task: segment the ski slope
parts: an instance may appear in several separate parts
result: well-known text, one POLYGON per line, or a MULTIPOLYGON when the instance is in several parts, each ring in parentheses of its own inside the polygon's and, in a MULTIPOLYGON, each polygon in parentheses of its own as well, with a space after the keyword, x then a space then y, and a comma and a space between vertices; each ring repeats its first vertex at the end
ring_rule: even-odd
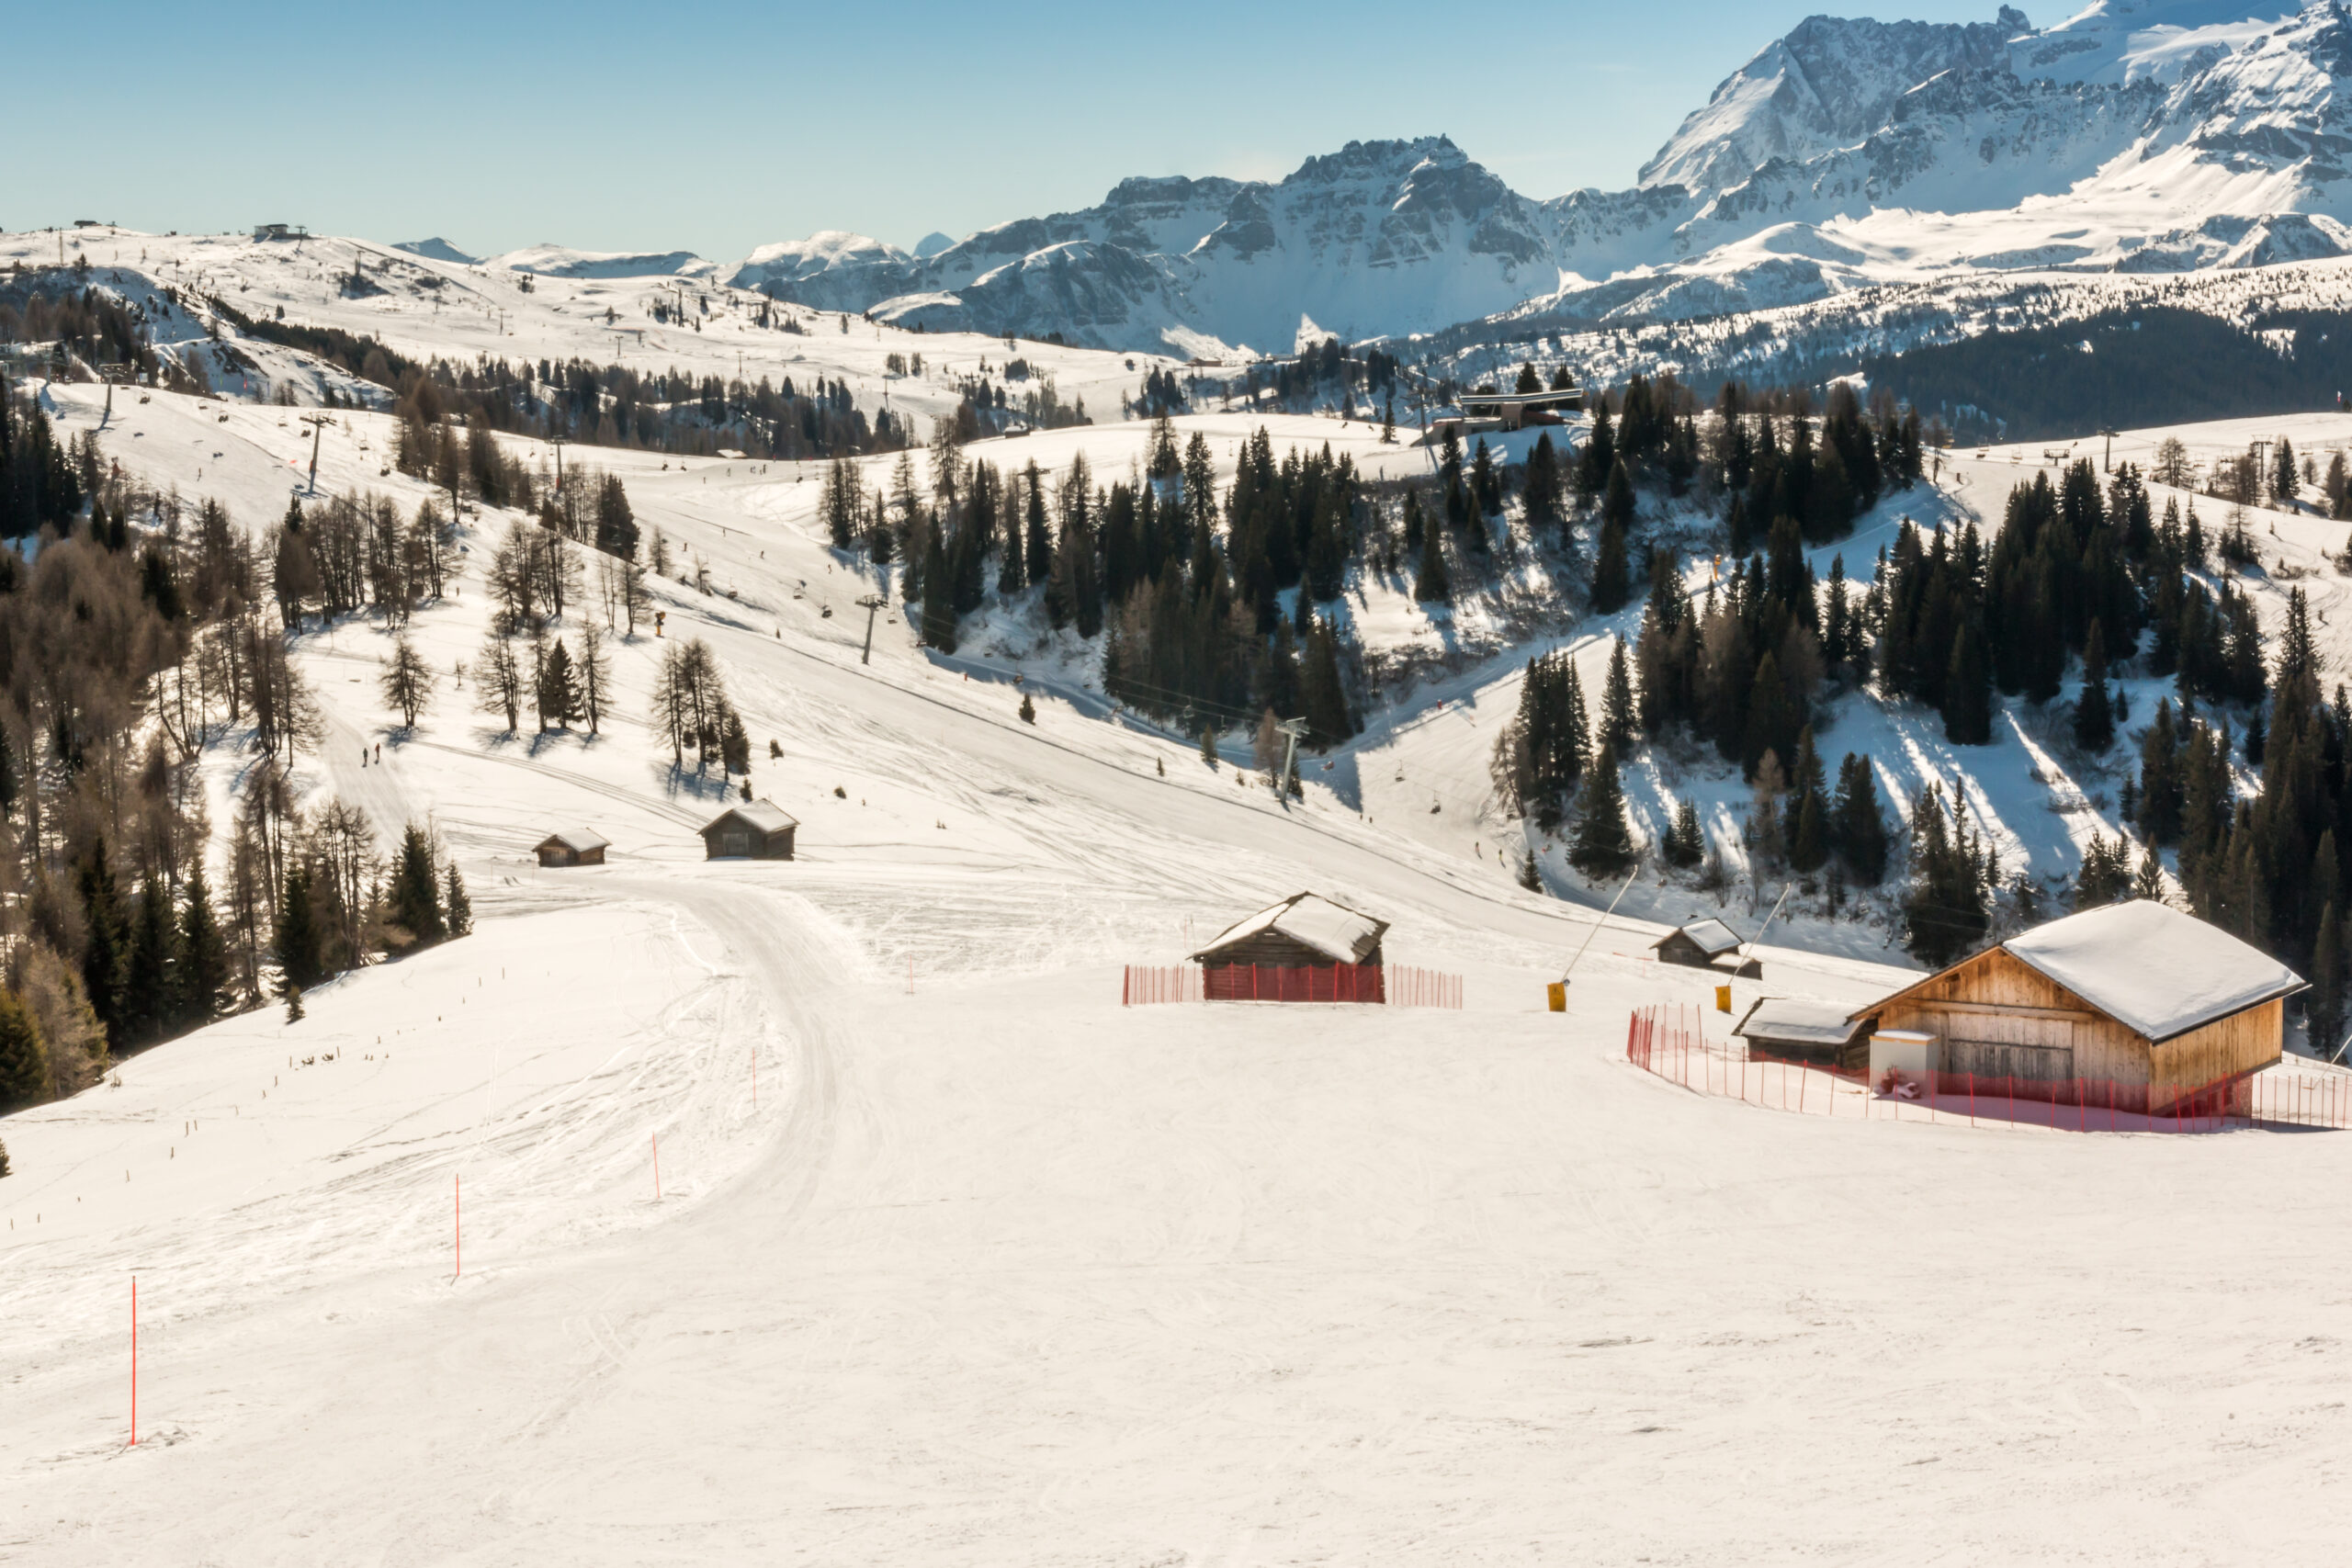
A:
MULTIPOLYGON (((0 1190, 0 1555, 44 1563, 1624 1562, 2333 1562, 2352 1377, 2333 1324, 2352 1145, 2330 1136, 2112 1137, 1786 1116, 1683 1092, 1622 1062, 1630 1008, 1709 1001, 1713 977, 1646 962, 1657 928, 1620 914, 1591 943, 1559 1016, 1542 998, 1605 897, 1547 861, 1556 897, 1516 888, 1479 786, 1518 655, 1407 694, 1291 806, 1104 705, 1071 649, 1027 646, 1011 625, 945 660, 886 616, 863 663, 856 579, 820 545, 814 480, 772 467, 602 451, 646 524, 708 564, 714 592, 657 583, 669 635, 709 641, 752 735, 755 789, 801 819, 797 862, 706 863, 693 829, 720 807, 718 781, 675 771, 644 719, 659 642, 615 644, 617 710, 599 736, 507 737, 445 683, 415 735, 393 732, 371 682, 390 634, 356 620, 299 643, 331 726, 300 782, 360 804, 386 833, 413 818, 440 828, 475 892, 475 936, 322 987, 301 1023, 249 1014, 138 1056, 83 1097, 0 1120, 17 1171, 0 1190), (1465 975, 1468 1010, 1117 1007, 1121 964, 1177 962, 1208 931, 1303 887, 1388 919, 1390 959, 1465 975), (571 825, 614 840, 606 868, 539 872, 528 846, 571 825), (129 1436, 129 1285, 141 1298, 140 1445, 129 1436)), ((119 392, 103 449, 147 479, 274 520, 309 462, 287 410, 119 392)), ((1824 750, 1868 736, 1896 781, 1957 767, 2021 845, 2060 855, 2077 829, 2027 741, 1942 754, 1914 716, 1848 699, 1824 750)), ((1736 991, 1860 1002, 1902 982, 1874 932, 1802 923, 1736 991)), ((1843 549, 1855 570, 1902 512, 1987 517, 2039 453, 1961 457, 1949 488, 1892 499, 1843 549)), ((488 610, 476 561, 505 520, 475 518, 455 592, 412 627, 436 670, 475 654, 488 610)), ((383 468, 385 416, 343 412, 321 445, 321 482, 419 502, 424 488, 383 468)), ((1130 425, 1003 442, 1008 458, 1123 469, 1147 433, 1130 425)), ((102 389, 51 386, 62 435, 105 422, 102 389)), ((2314 561, 2343 526, 2280 516, 2278 552, 2314 561)), ((1363 442, 1366 465, 1429 460, 1304 419, 1274 437, 1363 442)), ((220 822, 240 761, 224 750, 205 763, 220 822)), ((1221 460, 1255 422, 1201 414, 1221 460)), ((2198 455, 2243 449, 2247 430, 2184 432, 2198 455)), ((1609 623, 1568 634, 1603 660, 1609 623)))

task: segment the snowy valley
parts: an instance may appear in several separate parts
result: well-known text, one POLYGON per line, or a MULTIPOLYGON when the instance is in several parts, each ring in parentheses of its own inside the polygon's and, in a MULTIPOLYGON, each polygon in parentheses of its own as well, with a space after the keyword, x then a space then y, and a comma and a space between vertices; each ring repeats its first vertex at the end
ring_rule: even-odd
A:
POLYGON ((1523 198, 1444 138, 1353 141, 1282 180, 1133 178, 1094 208, 900 246, 835 230, 744 257, 253 231, 162 234, 102 223, 0 238, 0 1560, 49 1563, 900 1562, 2335 1562, 2350 1393, 2335 1249, 2352 1107, 2352 199, 2338 166, 2352 22, 2341 6, 2102 0, 2054 25, 1808 19, 1730 76, 1622 190, 1523 198), (2002 1068, 1882 1077, 1868 1020, 1945 966, 2147 899, 2179 914, 2192 997, 2240 989, 2260 1060, 2164 1078, 2154 1022, 2132 1107, 2087 1096, 2094 1006, 2063 989, 2001 1020, 2002 1068), (1306 890, 1359 914, 1388 1006, 1204 1000, 1215 939, 1306 890), (1781 1054, 1731 1032, 1768 1000, 1862 1030, 1860 1055, 1781 1054), (2054 1021, 2083 1044, 2036 1094, 2012 1070, 2054 1021), (1696 967, 1659 945, 1713 920, 1733 944, 1696 967))

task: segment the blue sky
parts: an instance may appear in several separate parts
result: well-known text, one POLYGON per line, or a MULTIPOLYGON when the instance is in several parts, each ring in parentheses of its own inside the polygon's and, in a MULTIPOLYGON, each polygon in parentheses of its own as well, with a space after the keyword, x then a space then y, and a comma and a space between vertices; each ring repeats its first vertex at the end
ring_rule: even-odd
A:
MULTIPOLYGON (((1148 8, 1075 4, 669 7, 602 4, 74 6, 5 0, 0 14, 10 57, 68 86, 21 104, 0 190, 0 225, 14 230, 87 217, 153 230, 218 230, 277 220, 387 241, 438 234, 480 254, 545 241, 596 249, 685 248, 728 261, 765 242, 842 227, 909 245, 933 228, 956 236, 992 222, 1090 204, 1128 174, 1275 177, 1351 140, 1444 133, 1523 193, 1542 198, 1584 186, 1620 186, 1714 85, 1813 8, 1772 0, 1617 5, 1201 4, 1148 8), (73 59, 122 81, 97 89, 73 59)), ((1894 17, 1988 21, 1998 5, 1905 0, 1894 17)))

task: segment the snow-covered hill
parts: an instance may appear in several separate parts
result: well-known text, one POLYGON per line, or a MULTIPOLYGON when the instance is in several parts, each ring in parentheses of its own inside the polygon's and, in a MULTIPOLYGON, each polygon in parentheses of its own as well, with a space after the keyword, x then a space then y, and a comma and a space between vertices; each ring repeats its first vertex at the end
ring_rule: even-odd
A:
MULTIPOLYGON (((141 1055, 81 1097, 0 1120, 17 1173, 0 1182, 0 1514, 18 1551, 46 1563, 787 1557, 927 1562, 1653 1557, 1907 1561, 1930 1513, 1958 1561, 2031 1559, 2060 1516, 2104 1520, 2087 1561, 2329 1560, 2342 1483, 2311 1466, 2267 1512, 2279 1459, 2340 1442, 2344 1371, 2310 1325, 2345 1292, 2336 1140, 2266 1134, 2192 1141, 1797 1117, 1676 1090, 1620 1060, 1630 1007, 1712 1001, 1713 976, 1647 962, 1657 928, 1619 915, 1585 953, 1562 1015, 1542 995, 1606 897, 1544 857, 1557 897, 1516 888, 1483 777, 1519 661, 1501 658, 1383 711, 1287 810, 1180 738, 1117 720, 1056 660, 928 654, 886 617, 867 663, 842 602, 867 584, 824 548, 812 485, 791 469, 607 451, 643 521, 709 564, 716 592, 656 581, 666 633, 615 642, 616 709, 601 735, 509 736, 446 679, 415 733, 395 729, 373 686, 391 628, 357 616, 296 639, 327 723, 296 784, 357 804, 379 829, 434 821, 477 889, 476 935, 320 987, 302 1023, 256 1012, 141 1055), (1469 1010, 1120 1009, 1120 964, 1180 960, 1206 929, 1307 886, 1389 919, 1389 956, 1465 974, 1469 1010), (709 642, 756 741, 755 788, 800 818, 800 860, 707 863, 693 834, 718 791, 671 760, 644 716, 668 637, 709 642), (539 872, 528 846, 573 825, 614 840, 605 869, 539 872), (127 1450, 129 1284, 140 1286, 140 1447, 127 1450), (1802 1464, 1725 1490, 1721 1458, 1800 1450, 1802 1464), (2217 1273, 2245 1311, 2214 1317, 2217 1273)), ((1917 716, 1849 698, 1826 743, 1871 748, 1891 783, 1963 782, 2007 867, 2057 866, 2111 812, 2104 784, 2013 707, 1993 748, 1948 748, 1917 716)), ((57 420, 151 483, 272 518, 300 479, 285 410, 157 392, 136 403, 80 383, 41 389, 57 420)), ((471 519, 455 590, 410 626, 436 671, 475 653, 489 625, 482 547, 508 518, 471 519)), ((1815 951, 1834 931, 1800 919, 1804 945, 1764 948, 1770 991, 1861 1003, 1908 972, 1815 951)), ((1987 519, 2040 453, 1994 451, 1863 524, 1859 554, 1900 513, 1987 519)), ((431 486, 378 468, 390 417, 344 410, 325 438, 321 483, 420 505, 431 486)), ((1119 469, 1147 435, 1131 423, 982 446, 1119 469)), ((2341 528, 2287 514, 2257 519, 2266 561, 2310 570, 2341 528)), ((1738 789, 1698 769, 1629 780, 1645 821, 1668 789, 1736 809, 1738 789)), ((2330 668, 2352 661, 2352 613, 2314 577, 2330 668)), ((223 745, 200 770, 222 821, 243 757, 223 745)), ((2200 458, 2242 447, 2253 426, 2181 431, 2200 458)), ((1606 658, 1607 622, 1579 628, 1580 659, 1606 658)), ((1237 421, 1195 415, 1224 459, 1237 421)), ((1645 876, 1640 908, 1677 912, 1645 876)))

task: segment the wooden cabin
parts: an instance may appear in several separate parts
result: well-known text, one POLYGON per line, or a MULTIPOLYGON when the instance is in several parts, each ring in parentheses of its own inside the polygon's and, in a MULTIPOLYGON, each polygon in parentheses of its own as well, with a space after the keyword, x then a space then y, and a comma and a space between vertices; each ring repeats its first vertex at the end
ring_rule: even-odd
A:
POLYGON ((2156 901, 2136 900, 2069 915, 2000 943, 1847 1016, 1883 1032, 1912 1032, 1934 1037, 1933 1068, 1947 1088, 1956 1075, 2001 1080, 2013 1095, 2040 1099, 2074 1097, 2076 1079, 2090 1079, 2098 1095, 2111 1082, 2117 1108, 2161 1114, 2195 1091, 2234 1081, 2278 1061, 2283 1054, 2284 1000, 2305 983, 2284 964, 2217 928, 2156 901))
POLYGON ((794 859, 797 820, 764 798, 729 807, 699 830, 706 842, 707 858, 794 859))
POLYGON ((1867 1066, 1869 1021, 1849 1018, 1843 1005, 1799 998, 1759 998, 1730 1032, 1745 1041, 1752 1056, 1814 1064, 1858 1072, 1867 1066))
POLYGON ((1653 950, 1661 963, 1713 969, 1728 976, 1761 978, 1761 964, 1753 958, 1740 959, 1739 951, 1746 942, 1722 920, 1711 918, 1689 922, 1653 944, 1653 950))
POLYGON ((535 847, 538 863, 541 867, 569 867, 605 864, 608 841, 597 835, 582 829, 565 829, 552 834, 535 847))
POLYGON ((1191 957, 1204 967, 1204 997, 1210 1000, 1313 1000, 1379 1002, 1385 999, 1382 942, 1389 924, 1305 891, 1236 922, 1191 957))

